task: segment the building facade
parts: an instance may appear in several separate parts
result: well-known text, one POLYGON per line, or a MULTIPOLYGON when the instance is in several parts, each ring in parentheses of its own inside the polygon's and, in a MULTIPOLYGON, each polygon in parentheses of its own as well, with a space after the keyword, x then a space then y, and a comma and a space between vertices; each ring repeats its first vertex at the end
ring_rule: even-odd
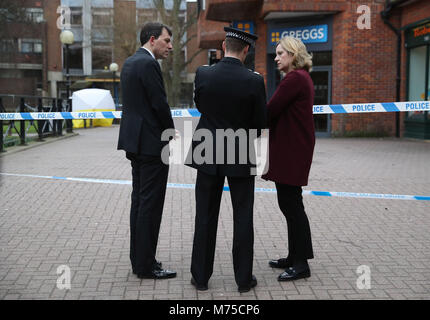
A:
MULTIPOLYGON (((200 0, 201 16, 199 21, 201 47, 207 47, 209 41, 214 49, 219 49, 223 39, 222 25, 231 25, 254 31, 259 37, 256 44, 253 63, 248 64, 265 77, 268 96, 272 95, 281 78, 274 62, 276 42, 284 35, 290 35, 301 38, 313 56, 314 67, 311 74, 315 87, 315 104, 341 104, 428 100, 429 72, 430 1, 422 0, 405 1, 399 0, 346 1, 336 0, 294 1, 262 0, 200 0), (217 32, 210 32, 211 28, 216 26, 217 32)), ((315 115, 316 130, 319 136, 399 136, 430 139, 428 131, 430 120, 428 112, 417 112, 350 114, 315 115)))
MULTIPOLYGON (((0 94, 31 95, 57 97, 66 97, 66 83, 65 48, 60 41, 60 32, 66 28, 74 33, 74 43, 69 46, 68 62, 72 91, 90 87, 102 88, 112 90, 113 96, 119 98, 120 92, 114 88, 119 89, 119 77, 122 66, 126 58, 135 53, 140 44, 139 38, 141 26, 148 21, 161 21, 161 12, 155 8, 153 0, 4 0, 17 5, 14 7, 20 8, 28 18, 22 21, 12 21, 5 32, 1 33, 0 46, 0 94), (119 64, 119 70, 115 74, 108 69, 112 62, 119 64)), ((208 61, 208 51, 198 48, 196 23, 188 29, 184 39, 189 36, 190 40, 182 50, 184 61, 193 58, 182 74, 182 82, 181 103, 188 106, 192 105, 192 87, 195 69, 208 61)), ((197 8, 197 2, 181 0, 178 16, 183 22, 192 19, 192 14, 197 8)), ((165 0, 165 5, 168 13, 173 4, 173 0, 165 0)), ((7 10, 1 6, 5 3, 0 3, 0 10, 7 10)))
POLYGON ((62 78, 61 53, 61 46, 58 39, 60 31, 55 27, 56 21, 57 0, 48 1, 36 0, 6 0, 0 4, 2 24, 0 34, 0 94, 45 95, 51 90, 49 83, 53 80, 59 82, 62 78), (7 4, 8 9, 4 8, 7 4))

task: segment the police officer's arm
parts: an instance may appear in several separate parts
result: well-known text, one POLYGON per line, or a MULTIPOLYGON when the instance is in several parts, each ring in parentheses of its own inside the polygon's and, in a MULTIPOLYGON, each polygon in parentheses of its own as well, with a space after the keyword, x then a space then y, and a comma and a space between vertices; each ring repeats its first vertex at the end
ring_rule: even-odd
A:
POLYGON ((255 99, 253 118, 253 128, 258 129, 258 136, 262 135, 260 129, 266 128, 267 122, 267 118, 266 97, 266 93, 264 81, 263 77, 259 76, 258 80, 257 80, 255 92, 256 92, 255 99))
POLYGON ((170 129, 174 129, 174 124, 169 105, 168 104, 163 81, 160 68, 158 62, 154 60, 153 62, 147 64, 141 74, 141 80, 146 92, 147 92, 151 107, 154 109, 162 126, 162 130, 170 129))

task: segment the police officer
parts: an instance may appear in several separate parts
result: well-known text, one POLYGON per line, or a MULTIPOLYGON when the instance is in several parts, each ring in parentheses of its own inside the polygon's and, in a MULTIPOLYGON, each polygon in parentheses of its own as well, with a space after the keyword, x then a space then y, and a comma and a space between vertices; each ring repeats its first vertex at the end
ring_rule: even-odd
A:
POLYGON ((201 115, 186 162, 190 166, 198 170, 196 184, 196 208, 195 229, 191 263, 192 283, 198 290, 207 290, 213 267, 220 202, 226 176, 230 187, 233 210, 234 229, 232 253, 235 278, 239 292, 246 292, 257 285, 256 277, 252 275, 254 234, 253 229, 253 212, 255 177, 255 153, 252 142, 266 125, 266 97, 264 81, 262 76, 246 68, 243 64, 249 50, 256 40, 257 36, 235 28, 225 27, 226 38, 222 46, 225 53, 224 58, 215 65, 199 67, 196 72, 194 101, 201 115), (230 139, 233 133, 238 137, 230 139), (208 132, 212 137, 206 137, 208 132))

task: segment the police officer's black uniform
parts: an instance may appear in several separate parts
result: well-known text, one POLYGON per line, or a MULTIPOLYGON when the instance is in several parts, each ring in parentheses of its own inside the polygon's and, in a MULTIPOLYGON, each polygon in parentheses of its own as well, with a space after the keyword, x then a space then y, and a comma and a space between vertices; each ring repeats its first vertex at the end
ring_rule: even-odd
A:
MULTIPOLYGON (((245 163, 239 163, 239 148, 237 139, 234 146, 235 150, 234 164, 227 164, 227 157, 228 141, 224 142, 224 164, 216 164, 217 154, 219 159, 222 143, 217 139, 216 130, 220 129, 245 130, 248 134, 250 129, 263 129, 266 124, 266 98, 264 80, 262 76, 246 68, 238 58, 226 57, 215 65, 198 67, 195 80, 195 102, 198 109, 202 114, 194 135, 192 146, 187 158, 188 165, 198 170, 196 184, 196 210, 195 229, 191 267, 191 271, 194 281, 199 285, 205 287, 213 271, 217 227, 220 204, 225 178, 227 177, 232 199, 234 224, 233 247, 233 260, 236 284, 240 287, 250 286, 252 279, 253 251, 253 211, 255 178, 253 168, 255 153, 252 145, 245 163), (195 159, 202 149, 198 147, 202 140, 196 134, 199 129, 206 129, 212 133, 213 143, 212 161, 201 162, 195 159)), ((258 37, 232 28, 225 28, 228 36, 241 39, 249 44, 258 37)), ((208 156, 206 149, 202 156, 208 156)), ((209 157, 203 157, 206 161, 209 157)))

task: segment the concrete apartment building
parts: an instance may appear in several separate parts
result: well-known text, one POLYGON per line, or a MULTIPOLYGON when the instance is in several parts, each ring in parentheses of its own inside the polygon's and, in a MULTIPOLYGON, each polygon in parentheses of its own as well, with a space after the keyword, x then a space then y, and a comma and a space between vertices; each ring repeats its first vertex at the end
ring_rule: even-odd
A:
MULTIPOLYGON (((140 28, 146 21, 160 21, 160 14, 154 7, 152 0, 16 0, 30 18, 24 22, 15 22, 11 24, 0 42, 0 94, 32 95, 58 97, 66 97, 65 68, 64 64, 65 50, 59 39, 62 29, 68 29, 74 33, 74 43, 69 46, 69 62, 72 90, 77 90, 89 87, 105 88, 113 91, 113 83, 118 84, 122 65, 126 58, 134 53, 139 43, 140 28), (113 75, 108 68, 113 61, 119 65, 119 70, 113 75)), ((190 88, 194 79, 195 69, 200 65, 208 63, 208 51, 203 49, 187 67, 182 76, 184 85, 188 90, 182 100, 183 104, 191 104, 190 88)), ((184 19, 189 19, 192 12, 197 9, 197 2, 182 0, 179 16, 184 19)), ((197 45, 197 36, 193 38, 183 50, 184 59, 193 56, 196 51, 200 50, 197 45)), ((188 29, 188 37, 197 34, 197 24, 188 29)), ((172 7, 171 0, 165 0, 166 8, 172 7)))
MULTIPOLYGON (((228 24, 252 31, 259 36, 255 49, 254 62, 249 64, 265 78, 268 96, 272 95, 280 80, 280 75, 274 64, 276 42, 285 34, 300 36, 314 56, 314 68, 311 74, 315 87, 315 104, 339 104, 429 100, 430 88, 429 78, 430 68, 430 0, 370 0, 366 1, 320 0, 309 1, 291 0, 198 0, 201 11, 199 19, 199 45, 204 48, 220 49, 225 34, 221 28, 228 24), (365 26, 361 17, 364 13, 368 14, 370 25, 365 26)), ((315 123, 318 136, 355 135, 371 136, 376 135, 401 136, 425 139, 430 139, 430 112, 414 111, 405 112, 354 114, 315 115, 315 123)))

